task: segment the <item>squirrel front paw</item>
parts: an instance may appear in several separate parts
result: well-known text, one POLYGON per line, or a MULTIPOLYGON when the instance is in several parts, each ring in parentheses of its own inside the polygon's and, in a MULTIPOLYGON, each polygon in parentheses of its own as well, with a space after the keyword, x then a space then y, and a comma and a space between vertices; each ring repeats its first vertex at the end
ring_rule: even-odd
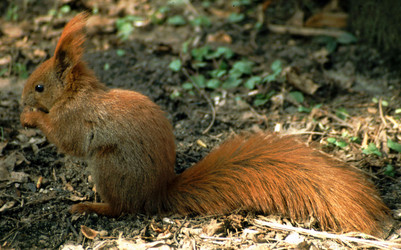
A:
POLYGON ((71 213, 81 213, 79 214, 88 213, 95 213, 99 215, 104 215, 110 217, 116 217, 120 215, 121 213, 122 212, 117 210, 108 203, 96 203, 84 202, 86 203, 81 203, 73 205, 70 210, 71 213))
POLYGON ((22 126, 25 127, 33 128, 37 127, 38 120, 39 120, 43 112, 42 112, 35 108, 31 107, 25 107, 22 113, 21 112, 20 121, 22 126))

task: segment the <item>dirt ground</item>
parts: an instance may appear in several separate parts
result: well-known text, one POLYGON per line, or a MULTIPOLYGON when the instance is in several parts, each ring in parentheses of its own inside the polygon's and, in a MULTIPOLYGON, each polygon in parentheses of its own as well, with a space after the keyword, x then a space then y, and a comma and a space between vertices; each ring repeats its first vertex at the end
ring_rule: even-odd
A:
MULTIPOLYGON (((390 52, 383 52, 361 42, 336 43, 334 51, 329 51, 327 42, 309 35, 280 34, 267 28, 267 23, 286 24, 296 11, 294 0, 267 5, 267 1, 260 1, 241 8, 218 0, 207 7, 202 0, 177 6, 169 2, 171 10, 167 15, 179 14, 185 17, 204 14, 214 21, 209 25, 199 27, 192 25, 169 25, 165 22, 160 23, 139 22, 126 39, 121 39, 115 24, 117 19, 129 14, 143 16, 167 4, 156 1, 118 1, 104 1, 104 5, 97 6, 93 1, 47 1, 47 6, 34 1, 3 2, 0 6, 1 37, 0 42, 0 248, 152 248, 225 248, 236 249, 252 247, 257 249, 282 248, 321 249, 371 247, 387 247, 378 243, 362 243, 340 237, 336 239, 301 231, 300 228, 319 229, 312 223, 299 224, 286 218, 240 212, 223 216, 193 217, 128 215, 113 219, 95 215, 70 215, 69 207, 77 202, 99 200, 85 164, 82 160, 59 154, 55 146, 49 143, 38 129, 23 129, 19 123, 21 91, 27 75, 42 61, 51 56, 63 26, 78 12, 89 8, 103 19, 91 19, 88 29, 85 59, 102 82, 112 88, 122 88, 138 91, 148 96, 165 110, 175 129, 177 152, 176 169, 178 173, 198 161, 230 135, 244 130, 252 131, 280 129, 281 133, 299 134, 304 141, 365 171, 375 183, 384 201, 392 210, 396 219, 401 218, 401 155, 396 143, 401 143, 401 73, 399 60, 390 52), (205 68, 195 68, 182 47, 187 40, 194 49, 209 43, 214 49, 223 44, 234 52, 233 61, 246 57, 255 64, 252 73, 270 72, 272 64, 279 58, 283 66, 281 77, 251 90, 241 85, 236 88, 206 88, 187 90, 182 85, 190 80, 188 76, 205 74, 205 68), (225 22, 227 14, 249 10, 244 20, 237 22, 225 22), (264 105, 254 105, 257 94, 273 93, 264 105), (170 63, 176 58, 181 58, 183 71, 170 70, 170 63), (264 222, 296 227, 290 230, 265 226, 264 222), (256 31, 249 26, 260 20, 260 14, 264 15, 261 28, 256 31), (297 85, 297 81, 312 83, 310 88, 297 85), (301 93, 303 100, 294 99, 294 92, 301 93), (363 150, 370 146, 371 151, 363 150), (50 14, 49 9, 57 13, 50 14)), ((400 227, 395 225, 394 234, 386 242, 400 243, 400 227)), ((323 6, 317 5, 313 10, 318 11, 323 6)), ((359 235, 346 235, 360 239, 359 235)))

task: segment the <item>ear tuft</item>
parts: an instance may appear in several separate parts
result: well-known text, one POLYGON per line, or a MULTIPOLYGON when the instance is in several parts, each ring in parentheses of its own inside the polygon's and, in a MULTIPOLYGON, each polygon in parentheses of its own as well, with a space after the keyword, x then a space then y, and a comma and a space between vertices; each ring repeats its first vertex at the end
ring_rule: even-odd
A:
POLYGON ((63 74, 65 70, 74 67, 80 60, 84 51, 83 44, 85 40, 85 33, 84 29, 87 19, 89 15, 87 12, 81 12, 68 22, 63 31, 56 47, 54 56, 55 64, 59 73, 63 74))

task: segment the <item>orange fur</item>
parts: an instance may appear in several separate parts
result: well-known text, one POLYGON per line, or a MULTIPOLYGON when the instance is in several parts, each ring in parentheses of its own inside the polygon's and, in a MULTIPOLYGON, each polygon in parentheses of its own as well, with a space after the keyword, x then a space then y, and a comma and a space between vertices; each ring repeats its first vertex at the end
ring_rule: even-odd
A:
POLYGON ((165 212, 209 214, 228 213, 237 209, 277 214, 300 220, 315 217, 323 230, 346 231, 355 230, 380 235, 386 222, 391 220, 388 208, 383 204, 374 188, 364 175, 352 167, 308 147, 291 137, 262 133, 236 136, 224 143, 196 165, 178 175, 174 174, 175 148, 172 128, 161 109, 148 98, 136 92, 116 89, 110 90, 97 80, 93 73, 81 60, 84 37, 83 30, 87 14, 79 14, 66 25, 56 48, 54 56, 38 67, 28 80, 23 91, 22 100, 25 107, 21 117, 22 125, 40 128, 49 140, 63 152, 71 155, 83 157, 87 160, 99 193, 105 203, 87 203, 77 204, 72 207, 72 212, 92 212, 109 216, 117 216, 122 213, 150 213, 165 212))

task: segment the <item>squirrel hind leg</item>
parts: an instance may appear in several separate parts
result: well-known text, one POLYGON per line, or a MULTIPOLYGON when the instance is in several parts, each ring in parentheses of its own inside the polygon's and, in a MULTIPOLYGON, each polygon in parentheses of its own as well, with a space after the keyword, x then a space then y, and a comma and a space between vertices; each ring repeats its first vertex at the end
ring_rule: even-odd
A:
POLYGON ((70 210, 71 213, 95 213, 99 215, 102 215, 110 217, 116 217, 120 215, 122 211, 118 211, 108 203, 94 203, 84 202, 86 203, 81 203, 73 205, 70 210))

